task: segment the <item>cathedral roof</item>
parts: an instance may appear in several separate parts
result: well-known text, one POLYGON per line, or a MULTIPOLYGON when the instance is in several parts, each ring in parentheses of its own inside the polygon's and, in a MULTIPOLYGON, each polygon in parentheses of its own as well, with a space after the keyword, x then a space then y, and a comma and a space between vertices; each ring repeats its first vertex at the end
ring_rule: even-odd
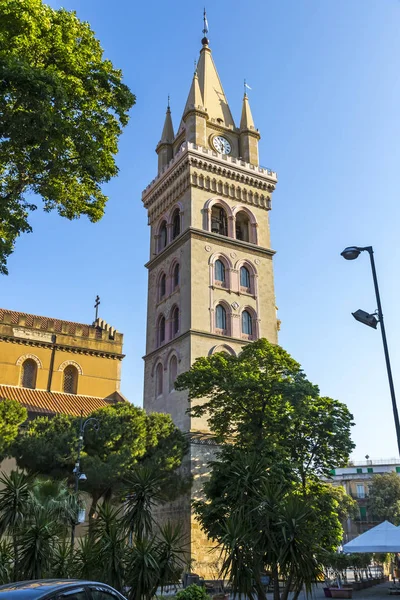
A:
POLYGON ((255 129, 254 123, 247 94, 244 94, 241 117, 240 125, 240 129, 243 130, 255 129))
POLYGON ((235 128, 234 121, 217 71, 212 56, 211 51, 208 45, 208 40, 204 38, 195 76, 192 83, 186 104, 184 114, 186 113, 189 106, 193 104, 194 94, 202 99, 202 105, 207 112, 209 118, 214 119, 223 126, 235 128))
POLYGON ((50 392, 43 390, 25 388, 0 384, 0 401, 5 399, 14 400, 18 402, 27 409, 28 413, 39 415, 44 415, 65 414, 75 416, 80 416, 81 410, 85 416, 96 410, 125 400, 122 394, 116 392, 107 398, 103 398, 58 392, 50 392))
POLYGON ((174 133, 172 120, 170 106, 168 105, 163 129, 161 138, 160 143, 172 143, 174 140, 174 133))

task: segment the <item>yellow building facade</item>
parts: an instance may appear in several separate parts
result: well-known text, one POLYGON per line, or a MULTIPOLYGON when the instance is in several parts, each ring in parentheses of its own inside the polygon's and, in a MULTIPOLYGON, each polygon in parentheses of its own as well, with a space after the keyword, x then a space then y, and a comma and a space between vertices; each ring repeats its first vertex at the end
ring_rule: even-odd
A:
MULTIPOLYGON (((151 231, 148 270, 148 298, 144 396, 144 406, 147 411, 167 412, 172 415, 175 424, 192 436, 189 468, 195 477, 194 496, 200 492, 201 482, 207 475, 206 463, 215 453, 206 418, 191 418, 187 413, 188 405, 187 393, 174 390, 174 381, 177 375, 188 370, 196 358, 222 351, 237 355, 245 344, 262 337, 277 343, 277 326, 269 220, 272 194, 278 181, 276 173, 259 165, 258 146, 260 135, 254 124, 247 95, 243 97, 240 125, 236 127, 213 60, 208 40, 204 37, 199 58, 178 130, 174 132, 170 107, 168 106, 161 138, 156 149, 158 156, 158 175, 144 191, 142 197, 151 231)), ((191 558, 195 560, 195 571, 205 575, 212 575, 211 563, 216 560, 209 552, 209 545, 191 513, 189 497, 171 508, 171 516, 182 521, 190 538, 191 558)))
POLYGON ((81 410, 85 414, 110 403, 125 400, 120 392, 120 388, 123 335, 110 326, 101 319, 90 325, 28 314, 0 308, 0 398, 12 398, 26 406, 29 412, 44 414, 55 413, 80 414, 81 410))

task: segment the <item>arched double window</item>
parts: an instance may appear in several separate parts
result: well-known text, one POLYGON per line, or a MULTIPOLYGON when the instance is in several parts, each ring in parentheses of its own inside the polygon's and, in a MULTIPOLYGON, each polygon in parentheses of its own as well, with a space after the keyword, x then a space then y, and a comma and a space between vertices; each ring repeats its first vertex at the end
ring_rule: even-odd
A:
POLYGON ((181 232, 181 217, 179 209, 177 208, 174 212, 172 216, 172 239, 175 239, 181 232))
POLYGON ((179 286, 180 282, 180 267, 179 263, 177 263, 174 268, 173 271, 173 288, 174 290, 179 286))
POLYGON ((216 306, 215 317, 215 328, 221 332, 225 333, 227 329, 227 317, 225 307, 220 304, 216 306))
POLYGON ((178 307, 177 306, 173 309, 171 317, 172 337, 174 337, 179 333, 180 325, 180 312, 178 307))
POLYGON ((177 377, 177 358, 174 354, 170 359, 169 368, 169 390, 170 392, 174 390, 174 384, 177 377))
POLYGON ((214 276, 215 278, 215 282, 222 284, 226 284, 226 276, 225 267, 224 263, 220 260, 218 259, 215 263, 215 272, 214 276))
POLYGON ((226 212, 224 208, 220 204, 215 204, 211 210, 211 231, 221 235, 228 236, 228 224, 226 212))
POLYGON ((158 364, 156 368, 155 387, 155 393, 156 397, 161 396, 163 393, 163 367, 161 363, 158 363, 158 364))
POLYGON ((250 272, 249 271, 247 267, 243 266, 240 269, 240 287, 243 288, 250 290, 251 286, 250 272))
POLYGON ((166 277, 165 273, 163 273, 160 278, 159 283, 159 300, 161 300, 165 297, 166 293, 166 277))
POLYGON ((253 334, 253 327, 252 318, 250 314, 247 310, 242 311, 241 322, 242 333, 246 335, 247 336, 252 336, 253 334))
POLYGON ((66 393, 77 394, 78 380, 78 371, 76 367, 72 365, 68 365, 64 370, 63 375, 63 391, 66 393))
POLYGON ((167 225, 166 221, 163 221, 159 230, 159 234, 158 249, 159 252, 163 250, 166 247, 167 243, 167 225))
POLYGON ((36 385, 37 371, 37 363, 32 359, 26 359, 23 363, 21 369, 21 386, 25 388, 35 389, 36 385))

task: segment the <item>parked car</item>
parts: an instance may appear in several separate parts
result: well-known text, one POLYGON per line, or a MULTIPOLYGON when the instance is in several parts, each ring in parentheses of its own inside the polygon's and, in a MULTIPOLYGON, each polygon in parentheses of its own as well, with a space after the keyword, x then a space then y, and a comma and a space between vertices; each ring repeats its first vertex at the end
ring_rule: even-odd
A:
POLYGON ((124 596, 109 586, 105 584, 97 582, 66 579, 50 579, 48 580, 37 580, 18 582, 0 586, 0 600, 127 600, 124 596))

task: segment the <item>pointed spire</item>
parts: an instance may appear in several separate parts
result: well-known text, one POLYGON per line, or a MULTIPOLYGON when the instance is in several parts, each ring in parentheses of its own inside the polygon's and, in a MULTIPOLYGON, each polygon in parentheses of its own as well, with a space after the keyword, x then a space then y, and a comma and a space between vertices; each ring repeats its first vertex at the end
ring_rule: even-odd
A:
POLYGON ((208 31, 209 31, 208 26, 208 22, 206 14, 206 10, 204 7, 203 18, 203 35, 202 44, 204 45, 208 45, 209 41, 207 37, 208 31))
POLYGON ((245 91, 243 99, 241 118, 240 125, 240 130, 255 130, 254 122, 251 111, 247 94, 245 91))
POLYGON ((202 108, 204 107, 202 94, 201 93, 197 71, 197 67, 195 65, 195 70, 191 86, 185 107, 183 114, 183 116, 190 110, 194 108, 202 108))
POLYGON ((168 103, 165 120, 161 138, 160 143, 167 143, 171 144, 174 140, 174 133, 172 120, 170 106, 170 100, 168 95, 168 103))

